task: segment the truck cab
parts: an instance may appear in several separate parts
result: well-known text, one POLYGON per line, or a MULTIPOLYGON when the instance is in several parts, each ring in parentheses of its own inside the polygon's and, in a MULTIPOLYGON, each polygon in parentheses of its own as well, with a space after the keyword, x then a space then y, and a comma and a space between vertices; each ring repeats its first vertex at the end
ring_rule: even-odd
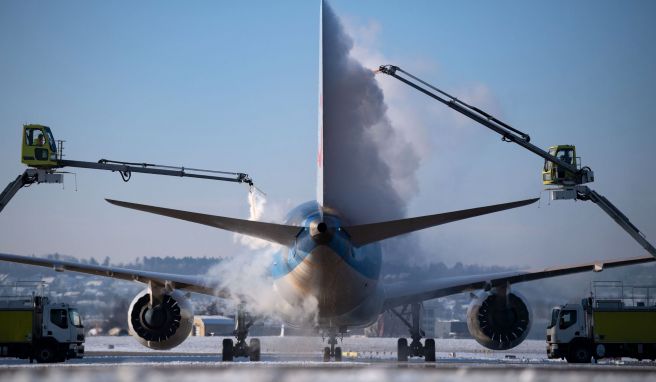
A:
MULTIPOLYGON (((544 185, 574 185, 576 182, 576 178, 574 174, 560 167, 549 160, 545 160, 542 175, 544 185)), ((576 157, 576 148, 572 145, 558 145, 549 147, 548 152, 551 155, 577 168, 581 159, 576 157)))
POLYGON ((588 341, 589 335, 587 321, 587 316, 583 304, 565 304, 567 305, 554 307, 551 314, 551 319, 547 328, 547 352, 549 358, 557 358, 566 359, 570 362, 589 362, 591 355, 589 350, 588 341))
POLYGON ((21 153, 21 160, 25 165, 36 168, 47 169, 58 167, 57 148, 56 143, 50 128, 46 126, 35 124, 28 124, 23 126, 22 148, 21 153))
POLYGON ((55 351, 59 357, 72 358, 81 358, 84 351, 82 343, 84 340, 84 329, 79 312, 75 309, 64 303, 54 303, 45 305, 43 311, 43 318, 42 337, 45 342, 57 343, 56 349, 49 349, 55 351))

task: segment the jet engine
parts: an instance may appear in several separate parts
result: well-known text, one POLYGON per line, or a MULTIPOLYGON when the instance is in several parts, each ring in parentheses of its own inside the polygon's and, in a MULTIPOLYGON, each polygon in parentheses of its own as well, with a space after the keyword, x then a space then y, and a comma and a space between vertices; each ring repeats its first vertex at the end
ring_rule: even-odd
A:
POLYGON ((515 347, 525 339, 530 329, 532 321, 532 313, 524 297, 516 292, 502 293, 491 291, 481 293, 475 296, 468 308, 467 315, 468 330, 475 340, 482 345, 493 350, 505 350, 515 347))
POLYGON ((149 288, 137 294, 131 303, 128 312, 128 321, 130 332, 140 343, 149 348, 159 350, 168 350, 181 344, 190 334, 193 324, 193 314, 191 304, 181 291, 175 290, 171 292, 166 292, 161 296, 161 300, 155 305, 151 304, 151 298, 149 288))

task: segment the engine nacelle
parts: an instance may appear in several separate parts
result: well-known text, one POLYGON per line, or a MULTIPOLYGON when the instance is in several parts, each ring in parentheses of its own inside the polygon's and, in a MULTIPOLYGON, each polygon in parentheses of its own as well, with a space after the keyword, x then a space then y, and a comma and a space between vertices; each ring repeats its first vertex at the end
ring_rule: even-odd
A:
POLYGON ((191 304, 181 291, 175 290, 171 292, 166 292, 162 297, 162 301, 159 305, 151 306, 150 291, 146 289, 138 294, 133 300, 128 311, 128 321, 130 334, 136 338, 140 343, 149 348, 159 350, 167 350, 179 345, 189 336, 193 325, 193 313, 191 304))
POLYGON ((506 350, 514 347, 521 343, 527 336, 532 323, 532 313, 524 297, 516 292, 497 294, 493 292, 482 292, 473 299, 467 311, 467 323, 469 332, 478 343, 492 350, 506 350))

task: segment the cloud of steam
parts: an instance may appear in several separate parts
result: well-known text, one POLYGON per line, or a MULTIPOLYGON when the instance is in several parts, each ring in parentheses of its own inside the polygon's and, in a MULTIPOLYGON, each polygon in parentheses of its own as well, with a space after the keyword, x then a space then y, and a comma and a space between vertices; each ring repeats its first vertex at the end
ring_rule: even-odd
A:
MULTIPOLYGON (((408 203, 418 192, 417 172, 421 158, 415 146, 409 141, 403 128, 394 128, 388 116, 383 92, 379 86, 371 69, 365 67, 353 57, 353 41, 331 8, 324 2, 323 19, 323 55, 324 205, 338 210, 350 224, 362 224, 397 219, 406 217, 408 203)), ((407 236, 384 241, 383 245, 387 260, 394 260, 400 253, 419 252, 418 243, 407 236)))
MULTIPOLYGON (((232 309, 236 309, 239 304, 245 303, 247 311, 251 314, 256 316, 277 318, 295 322, 312 323, 316 321, 318 302, 313 298, 305 299, 292 306, 282 298, 275 288, 270 268, 274 261, 275 252, 282 250, 280 245, 245 235, 235 234, 233 238, 248 250, 223 259, 220 263, 208 270, 207 275, 217 282, 217 288, 229 290, 231 295, 227 302, 232 309)), ((269 204, 265 195, 256 189, 252 189, 248 194, 249 214, 249 220, 256 221, 268 221, 281 222, 284 209, 283 203, 269 204)))
POLYGON ((329 6, 324 2, 323 19, 323 54, 324 204, 339 210, 352 225, 403 218, 406 214, 408 198, 413 196, 417 189, 416 171, 419 167, 419 157, 402 132, 393 128, 386 114, 387 110, 382 90, 378 85, 372 71, 365 67, 350 54, 353 47, 353 41, 346 33, 340 21, 329 6))
MULTIPOLYGON (((265 220, 274 221, 281 221, 281 208, 267 208, 267 199, 265 195, 253 187, 248 194, 249 214, 249 220, 254 221, 261 221, 265 220)), ((256 238, 239 234, 235 234, 233 237, 234 240, 252 250, 261 251, 267 253, 272 254, 281 249, 280 245, 256 238)))
MULTIPOLYGON (((458 154, 467 143, 487 136, 481 133, 480 127, 470 119, 424 96, 401 82, 384 75, 376 75, 376 79, 385 96, 387 107, 386 114, 396 132, 407 140, 421 162, 430 161, 431 157, 452 157, 456 150, 458 154)), ((411 72, 427 78, 439 78, 439 63, 428 60, 414 57, 410 60, 406 57, 399 59, 390 58, 381 53, 377 46, 383 29, 375 20, 364 25, 346 24, 346 30, 354 39, 354 46, 349 54, 368 68, 376 68, 382 64, 398 64, 411 72)), ((468 84, 447 90, 464 101, 482 108, 495 116, 502 117, 503 113, 494 95, 488 86, 479 82, 468 84)), ((441 166, 437 173, 454 168, 459 164, 451 161, 440 161, 441 166)), ((416 196, 417 190, 413 188, 414 192, 403 191, 403 185, 396 186, 401 195, 416 196)), ((395 184, 411 182, 401 182, 396 176, 392 178, 395 184)), ((387 162, 393 162, 387 158, 387 162)))
MULTIPOLYGON (((468 161, 456 161, 452 159, 462 157, 468 149, 487 144, 489 137, 482 132, 475 122, 432 100, 397 80, 382 74, 375 78, 385 97, 386 115, 395 134, 402 137, 408 144, 404 146, 380 144, 381 156, 391 169, 391 183, 411 211, 411 216, 450 211, 448 199, 453 196, 463 191, 454 186, 472 170, 468 161), (417 170, 407 166, 396 158, 402 156, 404 147, 411 148, 421 164, 427 164, 433 169, 427 182, 431 188, 418 189, 417 170)), ((349 55, 367 68, 376 68, 382 64, 396 64, 421 77, 439 79, 440 66, 438 62, 422 57, 389 57, 382 54, 379 44, 383 30, 378 22, 357 23, 346 19, 345 27, 347 34, 353 37, 353 46, 349 55)), ((414 264, 433 263, 439 261, 453 262, 457 261, 474 262, 480 260, 469 256, 454 258, 451 248, 433 240, 420 244, 420 237, 425 239, 430 232, 425 231, 402 238, 384 242, 387 262, 401 261, 414 264), (412 253, 399 259, 398 253, 412 253)), ((480 107, 499 117, 503 116, 500 106, 490 88, 479 81, 447 89, 466 102, 480 107)), ((476 194, 469 195, 477 206, 476 194)), ((474 205, 465 204, 460 208, 468 208, 474 205)))

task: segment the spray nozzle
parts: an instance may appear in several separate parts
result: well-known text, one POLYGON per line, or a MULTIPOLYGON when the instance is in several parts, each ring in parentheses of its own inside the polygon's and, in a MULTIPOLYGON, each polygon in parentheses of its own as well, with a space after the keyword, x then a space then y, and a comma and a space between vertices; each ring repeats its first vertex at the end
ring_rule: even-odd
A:
POLYGON ((400 68, 396 66, 392 65, 380 65, 378 69, 374 70, 374 73, 379 73, 381 72, 390 75, 394 76, 395 75, 397 70, 400 70, 400 68))

